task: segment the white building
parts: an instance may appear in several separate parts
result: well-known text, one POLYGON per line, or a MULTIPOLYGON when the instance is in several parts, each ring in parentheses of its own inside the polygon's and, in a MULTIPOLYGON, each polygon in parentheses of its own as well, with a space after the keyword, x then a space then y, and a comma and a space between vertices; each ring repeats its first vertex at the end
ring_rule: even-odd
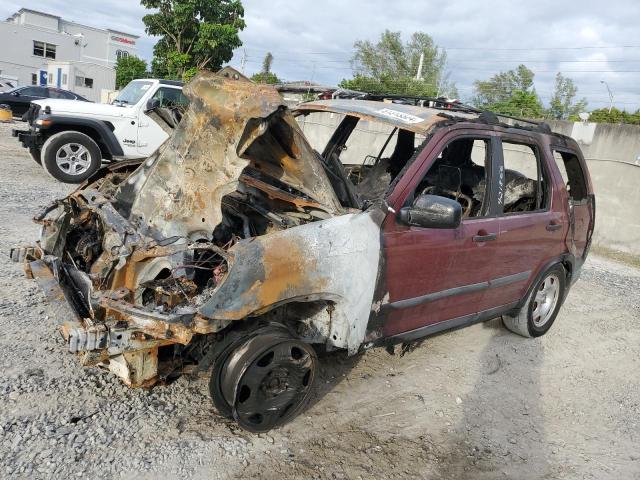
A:
POLYGON ((115 62, 121 56, 135 55, 138 36, 110 29, 100 29, 68 21, 54 15, 23 8, 0 24, 0 78, 10 79, 21 85, 46 85, 70 90, 93 101, 100 101, 102 91, 115 90, 115 62))

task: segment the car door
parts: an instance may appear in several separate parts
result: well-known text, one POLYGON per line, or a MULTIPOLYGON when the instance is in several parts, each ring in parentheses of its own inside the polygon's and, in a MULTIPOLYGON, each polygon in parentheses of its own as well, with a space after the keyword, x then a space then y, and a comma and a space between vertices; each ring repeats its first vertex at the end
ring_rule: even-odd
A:
MULTIPOLYGON (((444 189, 450 192, 453 185, 444 185, 450 168, 463 170, 453 154, 455 145, 467 143, 460 151, 468 151, 469 142, 473 142, 472 150, 484 150, 484 161, 465 159, 476 164, 464 167, 465 171, 483 172, 484 190, 479 210, 463 219, 459 228, 442 230, 403 225, 398 220, 399 216, 390 212, 383 224, 383 250, 385 262, 387 296, 383 300, 384 317, 383 332, 385 336, 404 335, 419 337, 426 330, 446 321, 459 322, 473 319, 477 313, 491 307, 486 302, 486 290, 494 276, 496 257, 495 242, 500 222, 495 213, 495 190, 490 179, 494 164, 495 140, 492 133, 480 133, 474 129, 446 134, 440 140, 432 139, 435 146, 429 151, 423 151, 399 183, 389 200, 393 209, 397 211, 411 203, 420 190, 432 189, 434 183, 441 183, 444 189)), ((463 185, 461 178, 459 191, 465 190, 471 185, 463 185)))
POLYGON ((499 234, 496 243, 499 258, 494 267, 497 276, 514 280, 499 289, 488 291, 488 299, 494 304, 507 305, 522 299, 532 281, 549 262, 564 252, 564 241, 568 228, 568 220, 562 207, 561 191, 553 187, 553 177, 548 158, 549 153, 535 136, 519 135, 501 133, 498 152, 499 186, 498 196, 499 212, 499 234))
MULTIPOLYGON (((140 154, 146 156, 151 155, 169 136, 160 125, 146 114, 146 107, 140 110, 138 126, 138 138, 137 149, 140 154)), ((183 94, 181 88, 160 87, 148 101, 148 103, 155 102, 158 108, 185 107, 188 105, 188 100, 183 94)))
POLYGON ((11 108, 14 115, 22 115, 29 109, 31 101, 48 98, 47 88, 43 87, 31 86, 33 87, 26 87, 17 91, 18 95, 14 95, 13 99, 10 103, 11 108))
POLYGON ((567 244, 570 252, 578 259, 583 259, 586 255, 595 223, 595 201, 593 193, 589 187, 590 181, 587 171, 585 161, 579 153, 565 146, 560 145, 556 146, 552 145, 553 154, 563 183, 566 187, 563 203, 569 212, 569 231, 567 237, 567 244))

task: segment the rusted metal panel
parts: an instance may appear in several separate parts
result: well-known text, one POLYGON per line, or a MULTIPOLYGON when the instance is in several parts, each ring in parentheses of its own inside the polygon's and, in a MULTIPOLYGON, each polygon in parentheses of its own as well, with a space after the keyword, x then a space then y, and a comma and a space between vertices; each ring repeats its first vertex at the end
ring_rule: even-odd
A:
POLYGON ((192 102, 169 143, 148 168, 139 170, 126 181, 135 188, 136 196, 131 201, 129 219, 136 219, 143 232, 158 238, 165 238, 177 235, 187 236, 198 231, 212 231, 222 220, 221 201, 224 196, 236 190, 241 172, 251 164, 272 176, 295 187, 333 212, 340 211, 340 206, 324 170, 275 88, 202 72, 183 90, 192 102))
MULTIPOLYGON (((296 108, 295 113, 299 114, 305 111, 322 111, 353 116, 366 120, 387 124, 426 136, 433 127, 448 120, 447 114, 441 110, 402 104, 360 100, 338 99, 336 100, 323 100, 305 103, 296 108)), ((469 113, 455 112, 455 117, 459 119, 476 119, 478 115, 469 113)))

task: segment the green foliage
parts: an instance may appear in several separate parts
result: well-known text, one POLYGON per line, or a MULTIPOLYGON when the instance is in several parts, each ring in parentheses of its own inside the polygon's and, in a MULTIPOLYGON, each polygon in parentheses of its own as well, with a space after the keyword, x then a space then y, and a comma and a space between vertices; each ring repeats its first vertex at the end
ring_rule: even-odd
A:
POLYGON ((556 119, 566 119, 572 116, 575 117, 580 113, 586 111, 587 103, 585 97, 574 104, 574 100, 578 90, 572 79, 564 77, 560 72, 556 77, 554 94, 550 102, 550 108, 548 112, 549 116, 556 119))
POLYGON ((493 106, 508 103, 511 96, 516 92, 535 93, 533 86, 534 73, 524 65, 519 65, 516 69, 505 72, 501 72, 495 75, 486 81, 474 81, 475 96, 472 101, 474 105, 480 108, 494 110, 493 106))
POLYGON ((271 52, 268 52, 265 56, 264 60, 263 61, 263 65, 262 72, 265 73, 271 73, 271 68, 273 61, 273 56, 271 52))
POLYGON ((143 6, 157 11, 142 17, 149 35, 161 37, 154 47, 154 58, 152 62, 153 75, 162 78, 180 79, 187 81, 202 69, 217 70, 232 58, 234 49, 242 45, 238 33, 245 28, 243 5, 240 0, 140 0, 143 6))
POLYGON ((438 92, 437 88, 423 81, 405 77, 395 77, 388 75, 378 79, 364 76, 357 75, 353 79, 347 80, 342 80, 339 85, 341 88, 365 92, 373 94, 405 95, 410 96, 436 96, 438 92))
POLYGON ((262 72, 254 74, 251 78, 255 83, 273 84, 277 84, 282 83, 280 79, 274 74, 270 72, 262 72))
POLYGON ((475 96, 471 102, 479 108, 489 110, 499 114, 531 118, 540 118, 544 116, 544 109, 542 103, 535 90, 533 82, 534 73, 524 65, 519 65, 516 69, 496 74, 488 80, 474 82, 475 96))
POLYGON ((115 66, 116 74, 116 89, 120 89, 127 85, 131 80, 147 77, 147 64, 145 61, 134 56, 129 56, 127 57, 122 57, 118 58, 115 66))
POLYGON ((402 42, 401 33, 385 30, 376 44, 369 41, 357 41, 354 45, 355 52, 351 62, 355 74, 353 79, 345 79, 340 83, 340 87, 372 93, 426 96, 444 95, 456 87, 449 83, 445 73, 446 59, 446 53, 435 45, 432 38, 428 34, 421 32, 415 32, 406 44, 402 42), (424 59, 421 80, 415 80, 418 72, 421 54, 424 54, 424 59))
POLYGON ((610 113, 608 108, 600 109, 592 111, 589 118, 589 122, 601 123, 624 124, 640 125, 640 109, 633 113, 619 110, 614 107, 610 113))
POLYGON ((535 91, 514 90, 508 98, 497 102, 491 105, 488 109, 496 113, 513 116, 528 118, 542 118, 544 115, 544 109, 542 104, 535 91))
POLYGON ((271 68, 273 61, 273 55, 269 51, 265 56, 263 63, 263 67, 261 72, 254 74, 251 78, 254 82, 258 83, 271 84, 275 84, 282 83, 280 79, 276 75, 271 72, 271 68))

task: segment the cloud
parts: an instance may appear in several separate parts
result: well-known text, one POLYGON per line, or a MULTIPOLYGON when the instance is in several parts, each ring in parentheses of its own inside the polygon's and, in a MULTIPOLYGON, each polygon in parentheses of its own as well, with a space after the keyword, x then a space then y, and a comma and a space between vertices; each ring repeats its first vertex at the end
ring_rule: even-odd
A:
MULTIPOLYGON (((640 14, 640 3, 635 0, 615 0, 604 3, 600 0, 583 0, 578 4, 564 0, 538 0, 534 2, 519 0, 493 0, 482 2, 471 0, 440 1, 374 0, 326 0, 322 2, 307 0, 244 0, 247 28, 240 34, 245 46, 236 52, 232 64, 240 66, 242 58, 246 54, 246 71, 251 74, 259 70, 264 56, 270 50, 274 56, 273 71, 286 80, 306 79, 334 85, 351 75, 350 61, 354 41, 361 39, 376 40, 384 28, 402 32, 406 39, 413 31, 423 31, 430 34, 439 46, 447 48, 450 77, 457 85, 463 99, 470 99, 474 80, 488 78, 497 72, 510 69, 523 62, 535 72, 536 90, 546 102, 553 92, 555 74, 560 71, 566 76, 574 79, 579 89, 578 95, 586 97, 592 109, 608 106, 609 98, 601 79, 608 82, 614 94, 617 106, 634 110, 640 107, 640 47, 640 30, 636 27, 640 14), (571 49, 567 47, 594 47, 600 48, 571 49), (636 48, 618 48, 627 45, 636 48)), ((30 0, 29 8, 46 11, 80 23, 123 30, 140 35, 139 52, 144 59, 150 60, 155 39, 146 36, 141 18, 147 11, 135 0, 80 1, 76 0, 30 0)), ((24 5, 15 0, 3 0, 0 14, 7 16, 24 5)))

